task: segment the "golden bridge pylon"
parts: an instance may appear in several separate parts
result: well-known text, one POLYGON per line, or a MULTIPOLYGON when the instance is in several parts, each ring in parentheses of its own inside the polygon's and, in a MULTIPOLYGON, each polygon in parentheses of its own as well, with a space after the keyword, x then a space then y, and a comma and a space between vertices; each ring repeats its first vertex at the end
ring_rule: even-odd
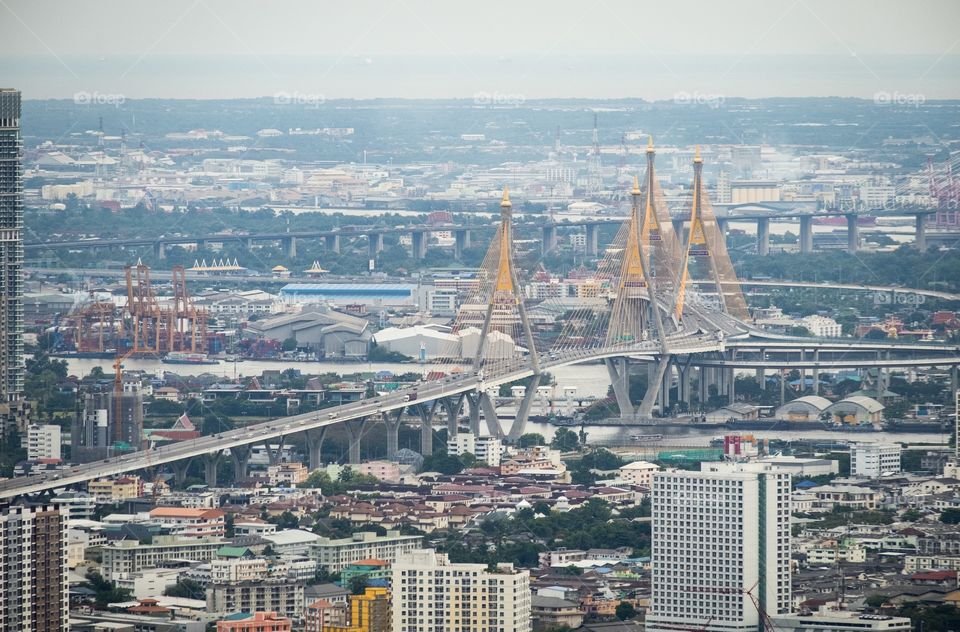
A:
MULTIPOLYGON (((657 306, 654 284, 649 268, 651 262, 643 236, 644 228, 640 210, 641 191, 639 181, 635 178, 632 194, 631 214, 627 224, 624 247, 622 251, 619 275, 615 281, 616 293, 612 304, 606 342, 607 346, 631 346, 654 337, 663 342, 665 338, 662 319, 657 306)), ((658 231, 650 233, 659 236, 658 231)), ((647 211, 652 210, 648 204, 647 211)))
POLYGON ((704 302, 706 307, 721 311, 741 321, 749 321, 749 311, 727 250, 724 237, 714 214, 702 182, 702 160, 698 146, 694 160, 694 177, 690 224, 678 277, 674 305, 674 316, 678 321, 682 320, 684 305, 689 299, 688 285, 704 280, 700 287, 713 285, 713 293, 701 291, 695 295, 704 302))
POLYGON ((641 235, 641 244, 650 260, 648 267, 649 273, 654 282, 654 287, 661 298, 672 299, 680 263, 682 247, 675 231, 670 213, 655 174, 655 152, 651 136, 646 151, 647 171, 643 186, 644 204, 644 211, 641 235))

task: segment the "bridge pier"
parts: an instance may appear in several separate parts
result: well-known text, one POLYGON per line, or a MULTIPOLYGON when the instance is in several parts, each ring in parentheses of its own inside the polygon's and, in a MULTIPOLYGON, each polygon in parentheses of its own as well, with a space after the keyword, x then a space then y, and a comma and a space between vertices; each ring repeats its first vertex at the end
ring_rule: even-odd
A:
MULTIPOLYGON (((493 399, 488 391, 483 391, 480 395, 479 401, 489 436, 499 438, 503 438, 503 433, 499 423, 493 399)), ((479 432, 478 434, 474 436, 479 436, 479 432)))
MULTIPOLYGON (((803 367, 799 368, 800 378, 800 385, 799 394, 801 395, 805 394, 806 390, 806 368, 803 367)), ((806 350, 801 348, 800 351, 800 361, 805 363, 806 357, 806 350)))
POLYGON ((764 256, 769 254, 769 239, 770 233, 769 218, 759 218, 757 221, 757 250, 758 254, 764 256))
POLYGON ((586 254, 591 255, 597 255, 599 252, 599 226, 595 224, 588 224, 585 226, 586 238, 586 254))
POLYGON ((401 424, 401 418, 403 410, 402 407, 395 416, 390 415, 392 411, 383 412, 381 416, 383 422, 386 427, 386 439, 387 459, 391 460, 396 457, 399 447, 399 428, 401 424))
POLYGON ((786 381, 785 372, 781 367, 780 371, 780 405, 783 406, 786 402, 785 398, 786 392, 786 381))
POLYGON ((958 391, 958 388, 960 388, 960 367, 957 365, 953 365, 950 370, 951 382, 951 391, 953 395, 955 402, 958 391))
POLYGON ((454 258, 458 261, 462 261, 464 250, 471 247, 471 232, 467 229, 454 230, 454 237, 455 241, 454 246, 454 258))
POLYGON ((724 369, 727 390, 728 403, 734 403, 736 395, 735 388, 735 373, 733 367, 728 369, 724 369))
POLYGON ((858 216, 855 214, 846 214, 848 233, 848 245, 847 249, 849 254, 854 254, 858 251, 859 245, 859 233, 858 216))
POLYGON ((308 430, 304 433, 308 455, 308 465, 310 470, 318 469, 323 466, 322 455, 322 449, 328 427, 319 428, 308 430))
POLYGON ((184 485, 191 460, 192 459, 185 459, 183 460, 175 461, 169 464, 174 474, 174 482, 178 487, 184 485))
POLYGON ((467 396, 464 392, 457 396, 455 401, 450 397, 445 397, 440 400, 441 406, 443 406, 447 416, 447 425, 448 437, 452 437, 459 433, 458 419, 461 409, 467 396))
POLYGON ((800 216, 800 227, 799 244, 801 254, 811 254, 813 250, 813 242, 812 217, 808 216, 800 216))
POLYGON ((698 391, 700 407, 704 408, 706 403, 709 398, 709 368, 701 366, 698 369, 698 391))
POLYGON ((240 240, 240 244, 242 248, 248 251, 252 250, 253 243, 253 239, 249 237, 242 237, 240 240))
POLYGON ((340 242, 340 236, 336 234, 326 235, 324 239, 325 248, 330 252, 334 253, 339 254, 341 245, 340 242))
POLYGON ((546 225, 542 227, 542 254, 547 254, 557 247, 557 228, 553 225, 546 225))
POLYGON ((673 375, 673 364, 668 361, 665 372, 659 386, 659 392, 658 403, 660 415, 664 417, 665 410, 671 406, 671 399, 670 390, 672 385, 673 375))
POLYGON ((279 464, 282 460, 284 445, 284 436, 277 437, 278 444, 275 450, 271 447, 269 440, 265 442, 264 446, 267 452, 269 464, 274 465, 279 464))
POLYGON ((765 368, 758 368, 755 372, 757 382, 758 382, 761 391, 766 391, 765 368))
POLYGON ((206 250, 207 246, 207 241, 203 239, 199 239, 196 243, 196 247, 197 251, 202 251, 206 250))
POLYGON ((430 237, 430 233, 418 231, 411 233, 412 243, 412 255, 415 260, 420 260, 424 258, 426 253, 426 247, 430 237))
POLYGON ((433 435, 432 422, 437 403, 437 399, 429 403, 421 403, 415 407, 419 416, 421 421, 421 455, 428 456, 433 453, 433 435))
POLYGON ((814 353, 814 362, 816 363, 812 370, 812 395, 819 395, 819 369, 820 353, 819 349, 815 349, 813 353, 814 353))
MULTIPOLYGON (((629 359, 624 357, 619 358, 608 358, 604 360, 610 378, 614 393, 620 412, 620 419, 629 419, 633 418, 635 414, 635 410, 629 396, 629 359)), ((648 392, 652 386, 648 380, 648 392)))
POLYGON ((297 255, 297 242, 296 237, 287 237, 282 240, 282 245, 285 256, 289 258, 295 258, 297 255))
POLYGON ((926 224, 927 214, 921 213, 917 213, 915 220, 916 231, 915 234, 915 243, 916 247, 921 253, 927 251, 926 224))
POLYGON ((229 451, 234 468, 234 476, 236 480, 240 480, 249 476, 249 462, 252 452, 252 447, 248 444, 244 445, 231 447, 229 451))
MULTIPOLYGON (((518 409, 516 417, 511 426, 507 436, 508 441, 512 442, 516 442, 523 433, 529 416, 530 409, 537 393, 537 389, 540 383, 541 375, 536 373, 532 378, 531 382, 527 387, 526 391, 518 409)), ((497 426, 499 429, 499 420, 497 426)))
POLYGON ((480 402, 481 394, 475 391, 466 395, 469 415, 469 430, 475 437, 480 435, 480 422, 481 406, 480 402))
POLYGON ((720 233, 723 237, 725 241, 728 234, 729 220, 725 219, 717 218, 717 225, 720 233))
POLYGON ((154 257, 158 260, 164 260, 166 257, 166 247, 165 243, 161 242, 156 242, 153 247, 154 253, 154 257))
POLYGON ((367 419, 365 418, 353 419, 344 421, 344 425, 348 438, 348 464, 359 464, 361 461, 360 440, 363 434, 367 419))
POLYGON ((203 459, 205 482, 208 487, 217 487, 217 471, 222 454, 219 451, 214 453, 204 455, 203 459))
POLYGON ((368 251, 370 259, 375 259, 377 254, 384 249, 383 236, 381 233, 372 233, 367 235, 368 239, 368 251))
MULTIPOLYGON (((653 415, 653 409, 666 374, 670 366, 672 359, 672 355, 666 354, 657 359, 654 365, 647 365, 653 367, 651 377, 651 371, 648 367, 648 383, 646 392, 637 410, 636 417, 643 418, 651 418, 653 415)), ((664 398, 661 397, 661 407, 664 402, 664 398)), ((665 399, 669 399, 669 394, 665 399)))

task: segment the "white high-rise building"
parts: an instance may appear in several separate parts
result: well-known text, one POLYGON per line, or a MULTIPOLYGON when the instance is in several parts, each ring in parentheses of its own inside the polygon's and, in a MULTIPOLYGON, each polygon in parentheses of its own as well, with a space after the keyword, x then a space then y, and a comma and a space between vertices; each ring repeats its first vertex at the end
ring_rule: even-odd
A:
POLYGON ((649 631, 670 631, 696 629, 712 632, 756 631, 761 620, 753 599, 770 615, 790 612, 791 583, 790 570, 790 474, 759 463, 703 463, 700 471, 669 471, 654 473, 652 499, 652 604, 645 624, 649 631))
POLYGON ((50 424, 29 426, 25 440, 28 460, 42 459, 61 459, 61 426, 50 424))
POLYGON ((850 472, 852 476, 868 478, 879 478, 885 475, 899 473, 901 469, 901 446, 897 444, 855 444, 851 448, 850 472))
POLYGON ((492 467, 499 467, 504 454, 504 447, 502 441, 498 438, 485 435, 475 436, 471 433, 458 433, 449 437, 447 447, 447 454, 457 456, 466 453, 471 453, 480 461, 492 467))
POLYGON ((393 593, 393 632, 435 632, 439 630, 455 630, 459 632, 528 632, 532 629, 531 618, 531 596, 528 571, 515 570, 512 564, 500 564, 491 572, 485 564, 453 564, 446 555, 429 549, 423 549, 401 555, 393 565, 392 587, 393 593))

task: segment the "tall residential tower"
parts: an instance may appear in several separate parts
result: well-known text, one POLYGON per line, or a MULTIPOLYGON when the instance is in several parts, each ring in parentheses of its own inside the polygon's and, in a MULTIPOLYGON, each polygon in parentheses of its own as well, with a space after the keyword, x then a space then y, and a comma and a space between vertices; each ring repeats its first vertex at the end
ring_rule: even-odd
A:
POLYGON ((22 264, 23 254, 22 235, 23 209, 21 171, 21 138, 20 133, 21 99, 20 91, 0 87, 0 430, 5 438, 14 428, 24 429, 26 405, 23 399, 24 370, 23 365, 23 345, 22 264))
POLYGON ((756 632, 765 616, 789 613, 791 592, 790 561, 790 474, 764 465, 731 463, 703 463, 700 471, 669 471, 654 474, 652 498, 652 609, 646 620, 647 631, 656 632, 697 629, 706 632, 756 632))

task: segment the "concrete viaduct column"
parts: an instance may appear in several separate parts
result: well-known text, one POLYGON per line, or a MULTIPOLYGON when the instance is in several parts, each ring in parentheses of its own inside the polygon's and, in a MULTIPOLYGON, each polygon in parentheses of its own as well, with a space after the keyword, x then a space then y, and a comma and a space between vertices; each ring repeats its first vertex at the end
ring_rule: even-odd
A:
POLYGON ((208 487, 217 487, 217 471, 222 454, 219 451, 211 454, 204 455, 203 459, 204 467, 205 482, 208 487))
POLYGON ((858 251, 859 245, 859 233, 858 216, 855 214, 846 214, 848 233, 848 245, 847 249, 849 254, 854 254, 858 251))
POLYGON ((799 244, 801 254, 811 254, 813 250, 813 242, 812 217, 808 216, 800 216, 800 229, 799 244))
POLYGON ((186 459, 182 460, 176 461, 169 464, 173 472, 175 484, 180 487, 185 483, 191 459, 186 459))
POLYGON ((958 390, 958 387, 960 387, 960 367, 957 365, 953 365, 950 370, 951 382, 951 391, 955 401, 958 390))
POLYGON ((659 396, 662 414, 664 404, 669 404, 669 395, 664 396, 662 390, 662 385, 665 380, 665 376, 669 376, 669 371, 672 360, 672 355, 663 355, 652 365, 648 365, 648 382, 647 389, 641 402, 636 411, 636 415, 641 418, 649 418, 653 416, 653 408, 659 396))
POLYGON ((440 400, 440 403, 443 407, 447 416, 447 425, 448 437, 452 437, 458 434, 459 430, 458 423, 459 414, 467 397, 467 393, 462 393, 454 397, 445 397, 440 400))
POLYGON ((757 253, 764 256, 769 254, 769 239, 770 233, 769 218, 759 218, 757 221, 757 253))
POLYGON ((269 464, 274 465, 279 464, 282 460, 285 442, 283 436, 277 437, 277 445, 276 449, 272 448, 270 444, 270 440, 265 441, 264 446, 267 452, 269 464))
POLYGON ((387 459, 393 459, 396 455, 399 448, 399 431, 403 408, 396 411, 388 411, 381 414, 382 420, 386 428, 386 439, 387 459))
POLYGON ((719 231, 726 241, 728 233, 729 221, 728 219, 723 219, 717 218, 717 224, 719 231))
POLYGON ((166 258, 166 246, 164 242, 156 242, 153 247, 155 259, 162 260, 166 258))
POLYGON ((411 232, 412 244, 412 255, 414 259, 419 260, 424 259, 426 252, 426 247, 431 233, 423 232, 411 232))
POLYGON ((248 251, 252 249, 253 243, 253 239, 249 237, 242 237, 239 242, 242 248, 248 251))
POLYGON ((233 463, 234 469, 234 475, 237 480, 245 478, 249 475, 249 462, 252 452, 252 446, 248 444, 240 446, 235 446, 230 448, 230 457, 233 463))
MULTIPOLYGON (((635 410, 629 396, 629 358, 606 358, 604 362, 608 371, 616 400, 620 411, 620 415, 621 419, 629 419, 634 417, 635 410)), ((652 388, 650 381, 648 379, 648 389, 652 388)))
POLYGON ((471 247, 471 233, 469 229, 460 229, 454 231, 454 237, 455 241, 454 248, 454 259, 461 262, 464 250, 471 247))
MULTIPOLYGON (((533 402, 536 397, 541 378, 540 374, 535 374, 526 389, 526 391, 518 409, 517 414, 508 432, 507 439, 511 442, 516 442, 523 433, 533 402)), ((500 428, 499 419, 496 426, 500 428)))
POLYGON ((317 469, 323 466, 322 455, 322 449, 328 427, 319 428, 308 430, 304 433, 308 454, 308 465, 311 470, 317 469))
POLYGON ((376 258, 376 255, 384 249, 383 240, 383 235, 379 233, 368 234, 368 249, 370 258, 376 258))
POLYGON ((433 454, 433 434, 432 423, 435 410, 437 403, 437 399, 429 403, 421 403, 415 407, 420 418, 421 422, 421 453, 424 457, 433 454))
POLYGON ((199 239, 196 243, 196 247, 198 251, 200 251, 205 250, 207 246, 207 242, 203 239, 199 239))
POLYGON ((812 378, 813 382, 812 387, 812 395, 819 395, 819 372, 820 350, 815 348, 814 353, 814 359, 815 365, 812 371, 812 378))
POLYGON ((474 391, 466 394, 469 417, 469 432, 475 436, 475 437, 480 435, 480 416, 481 412, 480 399, 480 393, 474 391))
POLYGON ((289 258, 293 258, 297 256, 297 242, 296 237, 290 237, 282 238, 282 245, 285 256, 289 258))
POLYGON ((587 224, 585 228, 586 230, 586 254, 591 255, 597 255, 599 252, 599 241, 598 237, 599 233, 599 225, 595 224, 587 224))
POLYGON ((324 238, 325 247, 328 251, 339 254, 340 252, 340 236, 335 234, 330 235, 326 235, 324 238))
POLYGON ((922 213, 918 213, 915 219, 916 231, 915 244, 917 249, 921 252, 927 252, 926 226, 927 214, 922 213))
POLYGON ((542 253, 546 254, 556 248, 557 244, 557 230, 555 225, 546 225, 542 227, 542 253))
MULTIPOLYGON (((503 434, 496 411, 495 405, 493 399, 488 391, 484 391, 480 393, 479 401, 480 409, 482 410, 485 423, 488 433, 491 437, 502 438, 503 434)), ((474 435, 479 437, 479 434, 474 435)))
POLYGON ((346 420, 344 424, 348 438, 349 443, 348 452, 348 463, 353 464, 358 464, 361 462, 360 443, 366 423, 366 418, 346 420))

